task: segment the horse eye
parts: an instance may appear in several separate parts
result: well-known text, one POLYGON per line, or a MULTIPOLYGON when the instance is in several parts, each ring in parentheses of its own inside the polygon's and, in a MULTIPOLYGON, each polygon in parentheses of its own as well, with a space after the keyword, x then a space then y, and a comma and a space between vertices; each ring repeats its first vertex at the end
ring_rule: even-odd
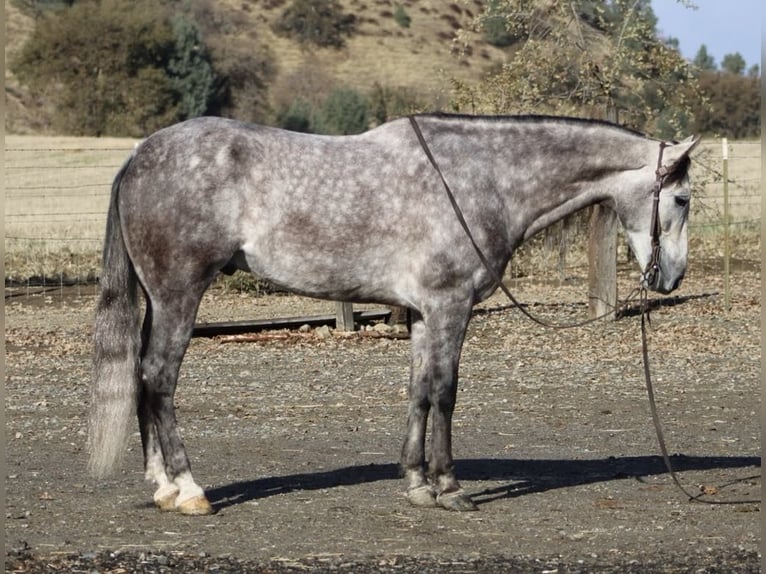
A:
POLYGON ((689 199, 688 197, 676 196, 674 199, 677 206, 682 207, 680 208, 686 207, 689 203, 689 199))

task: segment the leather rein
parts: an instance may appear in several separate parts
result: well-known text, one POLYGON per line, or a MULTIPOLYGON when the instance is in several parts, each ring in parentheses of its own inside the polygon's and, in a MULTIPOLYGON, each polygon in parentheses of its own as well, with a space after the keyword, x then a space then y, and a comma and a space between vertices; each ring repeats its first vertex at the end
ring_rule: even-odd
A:
MULTIPOLYGON (((660 144, 653 195, 652 212, 650 228, 652 252, 651 257, 643 272, 640 287, 633 290, 619 308, 626 309, 629 302, 638 295, 640 300, 642 353, 645 380, 652 418, 665 467, 673 482, 691 502, 697 502, 709 504, 742 504, 760 502, 756 500, 708 500, 700 498, 706 493, 693 495, 681 484, 672 466, 656 405, 650 368, 646 325, 650 323, 650 307, 648 297, 648 287, 653 284, 659 271, 661 224, 659 218, 659 207, 660 193, 669 174, 668 169, 662 164, 664 149, 669 145, 663 140, 660 144)), ((564 329, 583 326, 592 323, 612 314, 612 311, 582 322, 563 324, 551 324, 535 316, 525 309, 505 285, 499 273, 494 269, 474 238, 450 187, 447 182, 426 141, 414 115, 409 115, 409 121, 426 156, 439 176, 457 218, 479 258, 493 280, 516 307, 528 318, 541 326, 557 329, 564 329)))

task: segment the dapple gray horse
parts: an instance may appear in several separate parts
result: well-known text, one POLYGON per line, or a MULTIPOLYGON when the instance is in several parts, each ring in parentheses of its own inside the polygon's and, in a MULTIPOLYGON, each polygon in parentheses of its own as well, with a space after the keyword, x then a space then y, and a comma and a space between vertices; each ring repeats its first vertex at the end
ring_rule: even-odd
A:
POLYGON ((408 422, 401 459, 410 503, 465 511, 476 508, 455 477, 451 442, 451 421, 456 398, 460 352, 473 306, 493 292, 515 248, 543 228, 588 205, 603 203, 615 209, 642 270, 652 255, 650 231, 653 192, 659 156, 665 173, 659 206, 661 255, 647 287, 665 293, 677 288, 686 270, 690 190, 687 173, 696 138, 670 145, 607 123, 555 117, 479 117, 426 114, 415 117, 429 148, 492 271, 483 265, 457 218, 441 180, 407 118, 392 121, 360 135, 335 137, 301 134, 217 118, 198 118, 158 131, 139 145, 114 180, 109 209, 95 331, 94 375, 89 434, 90 470, 99 477, 111 471, 118 461, 137 412, 144 452, 146 476, 158 486, 153 498, 159 509, 206 515, 213 509, 193 477, 177 426, 173 402, 179 368, 188 345, 202 295, 219 272, 243 269, 301 295, 350 302, 373 302, 406 307, 412 311, 408 422), (431 452, 425 453, 428 413, 432 416, 431 452), (145 296, 146 312, 140 329, 139 285, 145 296))

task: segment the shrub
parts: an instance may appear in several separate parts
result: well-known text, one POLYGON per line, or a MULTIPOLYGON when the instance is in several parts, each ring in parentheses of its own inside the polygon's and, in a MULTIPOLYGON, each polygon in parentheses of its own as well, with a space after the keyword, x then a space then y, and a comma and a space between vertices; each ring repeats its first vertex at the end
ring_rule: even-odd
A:
POLYGON ((212 92, 214 78, 205 50, 200 48, 199 36, 194 24, 179 17, 172 19, 170 11, 162 0, 140 0, 136 2, 121 0, 84 0, 69 7, 48 11, 40 18, 31 36, 11 65, 19 78, 52 102, 55 109, 54 126, 58 131, 79 135, 123 135, 140 137, 170 123, 204 112, 212 92))
POLYGON ((303 97, 298 96, 286 107, 276 114, 276 122, 279 127, 293 131, 334 135, 347 135, 361 133, 369 128, 370 108, 368 100, 360 93, 348 87, 340 87, 334 89, 323 101, 314 105, 303 97))
POLYGON ((407 13, 405 9, 402 5, 398 5, 394 13, 394 18, 397 23, 400 26, 404 28, 409 28, 411 24, 411 17, 407 13))
POLYGON ((283 11, 273 27, 278 34, 297 39, 300 43, 308 43, 323 47, 332 47, 339 48, 344 45, 344 36, 349 36, 355 31, 356 19, 354 15, 344 13, 338 0, 293 0, 289 6, 283 11))
POLYGON ((377 124, 381 124, 392 119, 421 111, 423 110, 425 106, 411 89, 404 87, 392 88, 375 83, 369 97, 370 105, 370 114, 377 124))
POLYGON ((337 135, 346 135, 360 133, 366 130, 369 124, 369 106, 365 97, 351 88, 341 87, 332 91, 314 116, 312 130, 317 133, 337 135))
POLYGON ((488 8, 481 20, 481 27, 485 41, 497 47, 506 47, 515 43, 518 39, 508 28, 507 16, 499 5, 498 0, 494 0, 489 3, 488 8))
POLYGON ((212 0, 196 0, 188 6, 199 28, 205 44, 208 48, 216 80, 214 93, 207 113, 232 117, 245 121, 264 121, 270 110, 268 99, 268 88, 276 74, 273 54, 252 28, 247 18, 226 3, 212 0))
POLYGON ((287 130, 306 133, 312 133, 312 121, 313 111, 311 105, 305 100, 301 98, 296 98, 288 108, 277 115, 277 125, 287 130))
POLYGON ((269 111, 268 94, 268 82, 275 74, 275 69, 271 55, 266 49, 260 53, 255 50, 253 44, 243 39, 222 36, 215 39, 212 45, 213 65, 218 79, 215 98, 209 110, 211 114, 233 117, 243 121, 259 122, 264 120, 269 111))

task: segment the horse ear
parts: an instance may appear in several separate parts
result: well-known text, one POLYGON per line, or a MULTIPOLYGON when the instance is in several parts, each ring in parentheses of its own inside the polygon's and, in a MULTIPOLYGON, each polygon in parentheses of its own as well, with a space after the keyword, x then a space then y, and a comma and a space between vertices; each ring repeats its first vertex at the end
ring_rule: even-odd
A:
POLYGON ((701 136, 690 136, 682 141, 668 145, 665 149, 663 155, 663 166, 671 173, 675 168, 680 165, 682 161, 688 157, 701 140, 701 136))

